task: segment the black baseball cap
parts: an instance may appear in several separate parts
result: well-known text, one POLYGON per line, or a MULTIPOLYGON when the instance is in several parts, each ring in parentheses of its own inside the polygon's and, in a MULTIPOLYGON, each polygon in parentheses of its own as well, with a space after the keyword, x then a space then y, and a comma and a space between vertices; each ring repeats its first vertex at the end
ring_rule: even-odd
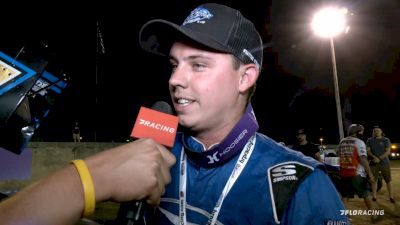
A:
POLYGON ((307 133, 305 129, 299 129, 296 131, 296 135, 302 134, 306 134, 307 133))
POLYGON ((363 125, 359 124, 351 124, 348 128, 347 133, 349 134, 347 135, 352 135, 364 130, 364 129, 363 125))
POLYGON ((139 42, 142 48, 152 53, 168 56, 171 47, 174 42, 183 38, 187 38, 213 50, 232 54, 245 64, 254 63, 260 70, 263 57, 263 44, 260 36, 252 22, 243 16, 239 11, 224 5, 213 3, 208 3, 199 6, 193 10, 180 26, 172 22, 160 19, 155 19, 144 24, 139 33, 139 42))

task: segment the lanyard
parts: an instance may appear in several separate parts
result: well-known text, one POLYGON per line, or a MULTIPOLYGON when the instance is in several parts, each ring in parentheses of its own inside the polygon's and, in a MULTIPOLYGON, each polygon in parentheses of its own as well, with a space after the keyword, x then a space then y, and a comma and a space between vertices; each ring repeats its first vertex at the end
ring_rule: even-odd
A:
MULTIPOLYGON (((245 167, 253 151, 255 142, 255 135, 253 135, 250 140, 246 145, 240 155, 228 180, 225 185, 224 189, 220 195, 207 223, 207 225, 215 225, 223 202, 226 197, 238 178, 245 167)), ((187 168, 187 157, 183 148, 181 152, 180 165, 180 171, 179 194, 179 215, 180 225, 187 225, 186 216, 186 192, 187 174, 186 176, 187 168)))

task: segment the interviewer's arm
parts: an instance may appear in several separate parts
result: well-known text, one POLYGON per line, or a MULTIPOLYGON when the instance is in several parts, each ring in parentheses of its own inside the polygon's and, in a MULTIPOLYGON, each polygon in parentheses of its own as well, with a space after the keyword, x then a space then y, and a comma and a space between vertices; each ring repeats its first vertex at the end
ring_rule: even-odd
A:
MULTIPOLYGON (((149 139, 141 139, 134 142, 111 149, 86 158, 85 162, 93 179, 95 192, 96 202, 100 202, 108 200, 123 201, 147 199, 147 203, 154 205, 159 203, 159 199, 165 190, 165 185, 169 183, 171 179, 169 170, 175 162, 175 157, 164 147, 149 139)), ((62 225, 73 224, 81 217, 84 207, 84 195, 80 178, 76 169, 72 164, 51 174, 26 188, 10 198, 0 203, 0 225, 62 225)))

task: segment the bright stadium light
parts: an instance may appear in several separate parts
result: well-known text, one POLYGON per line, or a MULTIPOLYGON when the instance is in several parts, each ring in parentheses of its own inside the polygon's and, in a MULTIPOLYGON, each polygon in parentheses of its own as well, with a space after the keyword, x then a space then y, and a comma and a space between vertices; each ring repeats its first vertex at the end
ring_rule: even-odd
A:
POLYGON ((346 17, 348 10, 345 8, 339 8, 329 7, 321 10, 316 13, 313 18, 312 23, 312 27, 315 33, 320 36, 323 37, 333 37, 341 33, 346 30, 348 30, 348 28, 346 24, 346 17))
POLYGON ((343 123, 341 110, 338 80, 336 62, 333 38, 337 35, 343 32, 348 32, 349 28, 346 23, 346 17, 348 10, 345 8, 339 8, 329 7, 321 10, 316 13, 313 18, 311 25, 314 31, 317 35, 322 37, 329 38, 330 42, 332 61, 333 74, 334 84, 334 88, 336 104, 338 125, 339 133, 340 140, 344 138, 343 123))

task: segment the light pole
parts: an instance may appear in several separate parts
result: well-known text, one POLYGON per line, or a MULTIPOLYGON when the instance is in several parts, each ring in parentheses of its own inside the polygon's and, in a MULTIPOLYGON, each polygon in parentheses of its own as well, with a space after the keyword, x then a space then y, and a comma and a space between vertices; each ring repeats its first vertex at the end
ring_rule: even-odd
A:
POLYGON ((312 27, 315 33, 320 36, 330 38, 330 45, 332 61, 334 87, 337 115, 339 134, 340 140, 344 138, 343 123, 340 100, 338 80, 335 52, 334 43, 333 37, 343 32, 346 28, 346 21, 345 16, 347 13, 347 9, 343 8, 338 8, 328 7, 330 8, 325 8, 319 11, 314 15, 312 23, 312 27))

